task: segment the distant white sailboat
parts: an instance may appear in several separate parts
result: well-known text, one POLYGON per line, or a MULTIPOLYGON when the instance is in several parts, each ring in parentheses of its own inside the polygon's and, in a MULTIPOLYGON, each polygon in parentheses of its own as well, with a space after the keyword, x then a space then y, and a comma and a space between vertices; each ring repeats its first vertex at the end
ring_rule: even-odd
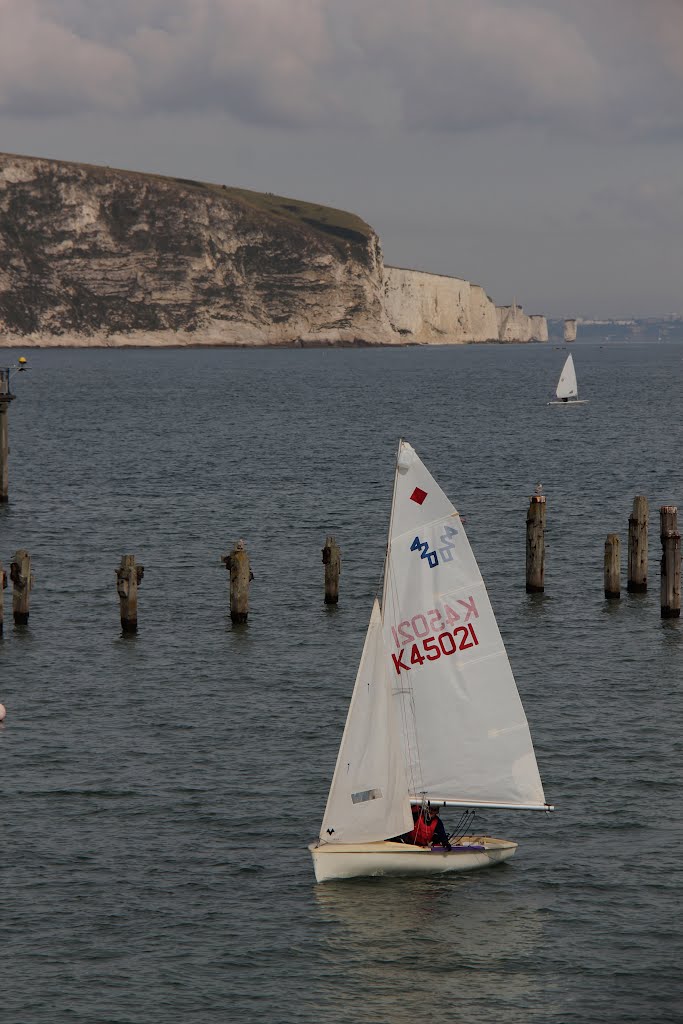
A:
POLYGON ((458 513, 409 444, 401 442, 398 455, 386 560, 382 608, 374 604, 318 841, 310 846, 317 881, 372 875, 417 875, 472 870, 505 861, 517 850, 516 842, 464 833, 471 821, 468 809, 552 810, 545 799, 525 714, 487 592, 458 513), (465 811, 462 828, 450 837, 451 847, 423 846, 399 839, 414 828, 411 806, 427 807, 429 801, 432 809, 451 805, 465 811))
POLYGON ((548 405, 581 404, 587 404, 587 400, 582 400, 578 398, 578 390, 576 374, 572 355, 570 354, 567 358, 563 367, 556 389, 556 399, 550 401, 548 405))

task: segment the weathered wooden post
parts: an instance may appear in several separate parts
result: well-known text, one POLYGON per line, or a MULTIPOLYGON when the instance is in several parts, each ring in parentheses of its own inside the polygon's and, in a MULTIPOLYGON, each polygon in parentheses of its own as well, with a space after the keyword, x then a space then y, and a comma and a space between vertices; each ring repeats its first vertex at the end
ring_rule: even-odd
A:
POLYGON ((681 607, 681 555, 680 536, 677 525, 677 506, 662 506, 660 510, 660 531, 662 547, 661 570, 661 618, 679 618, 681 607))
POLYGON ((26 549, 19 549, 15 554, 10 565, 10 576, 13 586, 13 615, 15 625, 28 625, 29 617, 30 594, 33 584, 33 576, 31 570, 31 557, 26 549))
POLYGON ((239 539, 230 553, 222 557, 222 561, 230 574, 230 611, 232 623, 246 623, 248 619, 249 602, 249 583, 255 578, 250 567, 249 557, 243 539, 239 539))
POLYGON ((0 561, 0 637, 3 633, 4 623, 4 591, 7 586, 7 577, 0 561))
POLYGON ((126 633, 133 633, 137 631, 137 608, 138 588, 144 576, 144 566, 136 564, 135 555, 123 555, 119 567, 115 570, 117 579, 117 590, 120 601, 120 615, 122 631, 126 633))
POLYGON ((8 417, 9 404, 15 397, 10 391, 10 368, 2 368, 0 372, 0 503, 8 502, 8 484, 9 474, 8 470, 9 450, 8 417))
POLYGON ((633 593, 643 593, 647 591, 648 553, 648 501, 646 496, 636 496, 633 501, 633 509, 629 521, 628 546, 628 572, 627 591, 633 593))
POLYGON ((333 536, 328 535, 326 539, 325 545, 322 550, 322 560, 325 567, 325 595, 324 600, 325 604, 337 604, 339 599, 339 580, 341 569, 341 555, 339 546, 333 536))
POLYGON ((608 535, 605 542, 604 557, 604 593, 606 598, 611 599, 616 599, 620 598, 620 572, 621 562, 620 539, 618 535, 613 533, 608 535))
POLYGON ((542 485, 538 484, 535 494, 531 496, 526 522, 527 526, 526 541, 526 593, 544 593, 544 535, 546 520, 546 497, 541 494, 542 485))

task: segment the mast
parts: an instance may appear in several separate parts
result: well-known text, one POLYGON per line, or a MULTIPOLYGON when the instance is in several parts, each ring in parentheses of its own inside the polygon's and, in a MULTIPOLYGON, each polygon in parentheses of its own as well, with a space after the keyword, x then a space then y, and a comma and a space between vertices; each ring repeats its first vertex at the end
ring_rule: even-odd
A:
POLYGON ((388 566, 392 532, 398 473, 398 465, 403 442, 403 438, 400 438, 395 463, 395 469, 390 516, 385 554, 383 577, 383 583, 381 609, 382 623, 384 622, 384 612, 386 601, 386 595, 388 580, 388 566))
MULTIPOLYGON (((419 744, 415 724, 414 696, 410 678, 404 675, 401 679, 398 689, 392 689, 395 697, 399 703, 399 714, 403 735, 404 766, 408 777, 408 789, 422 787, 421 762, 419 744)), ((405 439, 400 438, 396 459, 393 491, 384 568, 384 574, 381 615, 383 629, 389 582, 389 561, 391 550, 401 455, 405 439)))

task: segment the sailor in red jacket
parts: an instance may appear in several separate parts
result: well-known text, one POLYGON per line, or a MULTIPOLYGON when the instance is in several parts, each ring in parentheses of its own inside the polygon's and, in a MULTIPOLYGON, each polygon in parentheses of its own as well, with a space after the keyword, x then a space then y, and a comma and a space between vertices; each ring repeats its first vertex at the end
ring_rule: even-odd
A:
POLYGON ((436 844, 444 847, 448 851, 452 849, 443 823, 435 811, 434 812, 429 804, 425 806, 412 806, 414 826, 411 832, 407 833, 402 837, 405 842, 413 845, 424 846, 436 844))

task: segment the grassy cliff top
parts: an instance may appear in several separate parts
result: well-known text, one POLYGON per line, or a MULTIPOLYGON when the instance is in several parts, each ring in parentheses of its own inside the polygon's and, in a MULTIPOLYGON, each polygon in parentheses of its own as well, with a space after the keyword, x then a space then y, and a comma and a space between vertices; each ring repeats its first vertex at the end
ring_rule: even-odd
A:
POLYGON ((374 234, 373 229, 359 217, 349 212, 309 202, 241 188, 193 180, 70 161, 54 160, 46 158, 0 153, 0 164, 19 159, 76 168, 101 181, 112 175, 121 176, 142 183, 157 182, 167 187, 175 185, 211 195, 217 199, 227 199, 239 202, 267 216, 286 220, 304 225, 308 228, 352 244, 365 244, 374 234))
POLYGON ((173 179, 185 185, 212 190, 224 196, 239 200, 264 213, 303 223, 318 230, 351 240, 369 239, 373 233, 372 228, 359 217, 346 211, 300 200, 284 197, 270 193, 263 193, 238 187, 212 185, 181 179, 173 179))

